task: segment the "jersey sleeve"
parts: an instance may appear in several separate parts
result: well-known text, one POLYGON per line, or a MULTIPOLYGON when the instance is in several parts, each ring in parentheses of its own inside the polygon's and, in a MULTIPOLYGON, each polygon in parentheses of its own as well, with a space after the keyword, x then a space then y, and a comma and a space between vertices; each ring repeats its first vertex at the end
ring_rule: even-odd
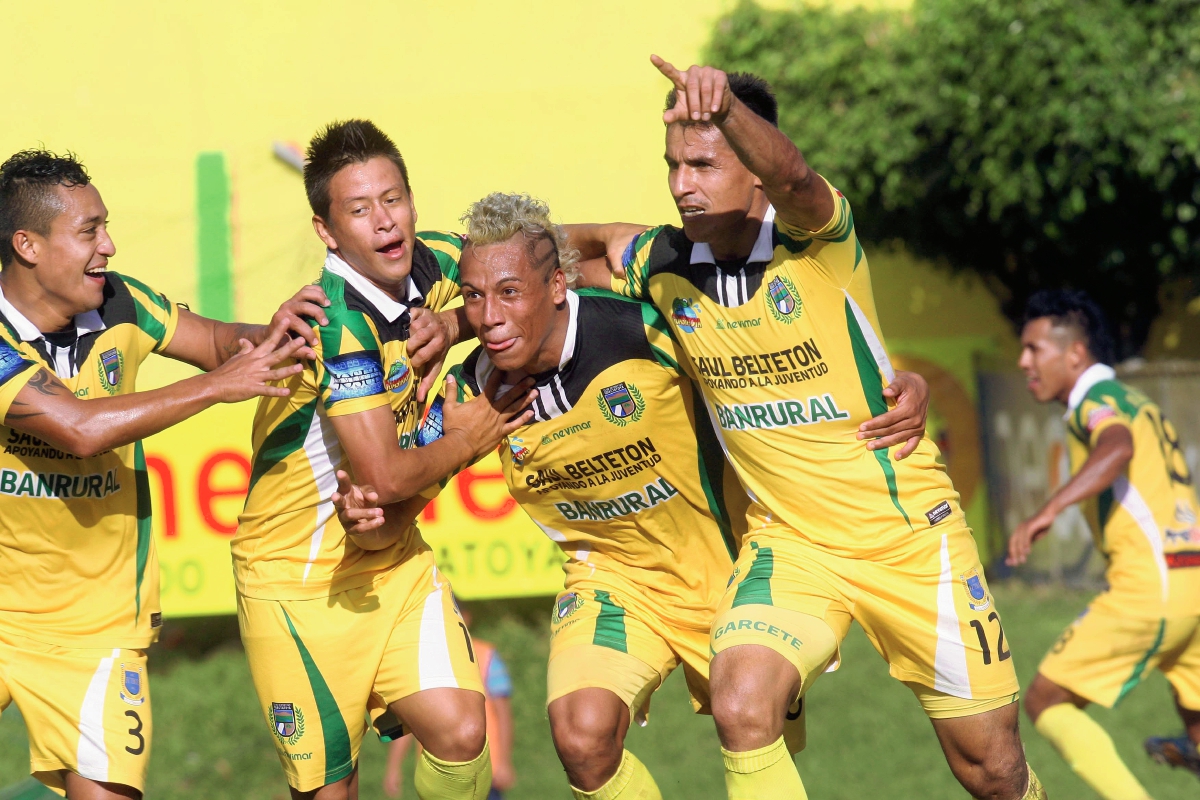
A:
POLYGON ((661 312, 651 303, 641 303, 641 309, 646 338, 654 358, 659 364, 681 376, 694 378, 690 361, 661 312))
POLYGON ((41 366, 35 362, 27 359, 5 339, 0 338, 0 421, 4 420, 17 394, 22 390, 41 366))
POLYGON ((429 247, 437 261, 440 271, 440 276, 435 282, 430 290, 425 293, 425 307, 435 311, 440 311, 461 294, 461 281, 459 267, 463 246, 463 237, 456 233, 437 231, 427 231, 417 233, 417 238, 429 247))
POLYGON ((136 313, 136 323, 139 330, 153 341, 152 348, 153 352, 160 353, 168 346, 175 333, 179 317, 179 309, 177 304, 169 300, 164 294, 155 291, 141 281, 122 275, 121 279, 125 284, 132 297, 136 313))
POLYGON ((484 681, 486 694, 492 698, 510 698, 513 693, 513 684, 506 665, 498 653, 494 652, 489 662, 487 674, 484 681))
POLYGON ((1071 416, 1070 423, 1076 436, 1087 443, 1090 448, 1095 446, 1101 433, 1110 427, 1119 425, 1132 429, 1133 419, 1110 392, 1106 393, 1100 384, 1091 389, 1071 416))
POLYGON ((863 257, 861 245, 857 238, 851 207, 847 199, 823 177, 824 185, 834 198, 834 214, 827 224, 817 231, 807 231, 791 224, 776 216, 774 225, 782 245, 793 254, 803 254, 807 251, 811 258, 811 262, 829 280, 841 287, 845 287, 851 280, 863 257))
POLYGON ((611 290, 625 296, 644 301, 650 301, 649 284, 652 246, 656 238, 665 231, 666 226, 658 226, 647 230, 632 239, 622 255, 622 264, 625 274, 624 278, 612 277, 611 290))
MULTIPOLYGON (((448 385, 443 381, 434 397, 430 401, 425 415, 415 436, 416 447, 428 446, 442 437, 444 433, 444 404, 448 385)), ((448 375, 453 375, 457 389, 456 394, 458 402, 465 402, 477 396, 477 388, 469 377, 465 377, 464 367, 460 364, 450 368, 448 375)), ((456 474, 480 459, 477 459, 460 467, 451 474, 419 493, 423 497, 429 500, 434 499, 456 474)))
POLYGON ((379 341, 374 328, 363 314, 342 307, 328 314, 330 324, 319 328, 319 348, 316 378, 318 382, 318 393, 329 417, 357 413, 388 405, 379 341))

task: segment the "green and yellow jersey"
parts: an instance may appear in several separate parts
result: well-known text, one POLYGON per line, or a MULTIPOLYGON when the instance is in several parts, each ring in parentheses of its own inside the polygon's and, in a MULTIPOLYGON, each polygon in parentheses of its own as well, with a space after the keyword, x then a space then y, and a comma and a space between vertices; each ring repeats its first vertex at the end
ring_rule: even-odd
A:
POLYGON ((350 468, 329 419, 381 407, 392 409, 400 447, 412 447, 423 410, 416 401, 416 389, 423 375, 408 364, 409 308, 421 305, 437 312, 459 294, 458 261, 463 241, 457 235, 425 232, 417 235, 406 299, 402 303, 387 296, 332 252, 328 256, 319 281, 329 300, 327 327, 313 326, 318 333, 317 360, 283 383, 291 392, 287 397, 261 397, 252 426, 253 454, 249 493, 232 545, 236 586, 243 596, 276 600, 324 597, 366 584, 425 546, 416 527, 391 547, 373 552, 360 549, 345 536, 330 499, 336 488, 336 470, 350 468))
POLYGON ((1082 468, 1103 431, 1117 424, 1130 430, 1135 451, 1126 471, 1107 490, 1082 505, 1098 547, 1108 561, 1106 577, 1110 590, 1096 602, 1118 615, 1153 619, 1200 614, 1200 526, 1197 522, 1198 504, 1192 481, 1175 429, 1158 407, 1141 392, 1117 380, 1111 367, 1095 364, 1082 374, 1071 391, 1066 417, 1072 473, 1082 468))
MULTIPOLYGON (((559 368, 534 376, 539 394, 533 404, 534 420, 511 435, 501 447, 502 467, 510 493, 531 518, 566 554, 566 588, 600 573, 615 590, 661 599, 662 614, 684 625, 706 627, 728 581, 745 523, 746 496, 724 457, 702 407, 701 397, 679 362, 681 355, 660 314, 653 307, 599 289, 568 293, 570 320, 559 368)), ((453 370, 462 398, 477 395, 494 368, 481 347, 453 370)), ((438 427, 439 404, 435 400, 424 430, 438 427)))
POLYGON ((632 241, 624 256, 625 280, 614 280, 614 290, 655 304, 665 314, 698 379, 727 455, 764 515, 785 522, 804 539, 844 556, 863 557, 886 551, 937 524, 965 524, 959 502, 934 444, 926 437, 907 459, 897 462, 884 450, 871 451, 855 436, 861 423, 888 410, 882 391, 894 377, 876 315, 867 262, 857 238, 849 203, 830 186, 835 202, 835 215, 822 230, 807 233, 767 213, 751 255, 744 261, 717 264, 708 245, 691 243, 680 228, 665 226, 650 229, 632 241))
MULTIPOLYGON (((76 457, 5 423, 0 433, 0 630, 39 641, 68 647, 143 649, 156 639, 161 623, 158 564, 151 533, 150 493, 142 446, 139 441, 86 458, 76 457)), ((44 335, 0 295, 0 419, 6 419, 15 396, 41 368, 54 374, 83 401, 134 392, 138 369, 147 356, 168 346, 178 323, 178 307, 164 296, 133 279, 109 271, 101 308, 75 317, 75 330, 44 335)))

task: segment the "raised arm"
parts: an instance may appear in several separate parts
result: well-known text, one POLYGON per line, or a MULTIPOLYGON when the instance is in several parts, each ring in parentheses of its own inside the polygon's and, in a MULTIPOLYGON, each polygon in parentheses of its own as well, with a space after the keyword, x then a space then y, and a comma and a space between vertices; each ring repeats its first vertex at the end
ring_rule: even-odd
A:
POLYGON ((1040 511, 1017 527, 1009 541, 1009 553, 1006 563, 1011 566, 1022 564, 1027 560, 1032 544, 1048 530, 1057 516, 1072 505, 1098 495, 1110 486, 1126 470, 1134 452, 1133 440, 1129 428, 1123 425, 1111 425, 1099 433, 1095 447, 1077 473, 1051 497, 1040 511))
POLYGON ((79 399, 56 377, 44 368, 38 369, 18 392, 3 418, 4 425, 35 436, 77 457, 87 457, 144 438, 174 425, 215 404, 237 402, 259 396, 286 396, 289 390, 270 384, 299 372, 303 366, 298 363, 280 367, 281 363, 294 359, 305 344, 303 339, 290 340, 282 327, 256 348, 243 339, 238 352, 213 371, 154 390, 86 400, 79 399))
POLYGON ((675 85, 677 98, 675 106, 664 113, 663 118, 666 124, 711 123, 718 128, 743 164, 761 181, 765 192, 781 219, 804 230, 819 231, 833 218, 834 200, 822 178, 809 167, 797 147, 776 127, 746 107, 729 89, 727 76, 722 70, 706 66, 692 66, 684 73, 654 54, 650 61, 675 85))

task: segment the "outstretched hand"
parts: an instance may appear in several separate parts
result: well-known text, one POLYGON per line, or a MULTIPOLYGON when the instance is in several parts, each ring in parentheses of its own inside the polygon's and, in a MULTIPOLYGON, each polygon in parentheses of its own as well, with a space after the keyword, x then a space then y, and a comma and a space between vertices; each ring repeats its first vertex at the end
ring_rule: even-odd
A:
POLYGON ((302 338, 289 338, 287 327, 279 326, 259 345, 255 346, 247 339, 239 339, 239 351, 218 368, 205 376, 213 382, 220 402, 234 403, 262 396, 281 397, 289 395, 289 389, 274 384, 302 371, 304 367, 299 363, 278 367, 281 363, 298 358, 307 347, 307 342, 302 338))
POLYGON ((694 65, 682 73, 670 63, 655 54, 650 59, 657 69, 674 84, 676 91, 676 104, 664 113, 663 120, 668 125, 678 122, 721 122, 731 109, 734 96, 729 89, 728 78, 725 72, 714 67, 694 65))
POLYGON ((1032 544, 1046 534, 1050 529, 1055 518, 1054 514, 1045 508, 1033 517, 1020 524, 1009 539, 1006 563, 1011 568, 1025 563, 1031 551, 1032 544))

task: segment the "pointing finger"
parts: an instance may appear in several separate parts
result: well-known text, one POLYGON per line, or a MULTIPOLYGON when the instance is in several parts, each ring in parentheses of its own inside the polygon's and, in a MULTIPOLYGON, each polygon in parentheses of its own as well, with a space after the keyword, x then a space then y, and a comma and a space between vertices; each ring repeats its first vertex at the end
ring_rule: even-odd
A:
POLYGON ((662 74, 674 83, 677 89, 682 90, 686 87, 681 74, 677 68, 657 55, 651 54, 651 61, 662 74))

